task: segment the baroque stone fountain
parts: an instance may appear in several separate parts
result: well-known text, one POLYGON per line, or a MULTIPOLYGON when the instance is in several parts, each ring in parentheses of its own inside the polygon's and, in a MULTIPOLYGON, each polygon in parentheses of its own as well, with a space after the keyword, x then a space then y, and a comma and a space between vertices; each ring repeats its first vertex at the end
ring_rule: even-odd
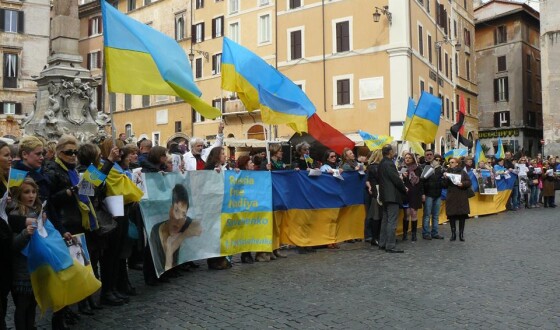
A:
POLYGON ((47 65, 36 80, 38 87, 33 111, 21 123, 26 135, 34 135, 43 137, 48 140, 56 140, 63 134, 71 134, 77 137, 82 142, 89 141, 106 135, 105 128, 111 123, 108 115, 98 110, 96 88, 100 82, 93 78, 90 71, 81 66, 82 58, 78 51, 79 30, 78 2, 74 0, 58 0, 53 2, 54 6, 54 13, 51 23, 51 53, 47 61, 47 65))

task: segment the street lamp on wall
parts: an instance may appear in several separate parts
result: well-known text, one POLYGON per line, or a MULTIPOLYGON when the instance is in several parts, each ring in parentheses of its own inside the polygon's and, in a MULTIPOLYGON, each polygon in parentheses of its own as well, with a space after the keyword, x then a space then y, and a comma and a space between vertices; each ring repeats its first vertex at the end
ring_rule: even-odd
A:
POLYGON ((438 49, 444 44, 449 44, 455 47, 456 51, 460 51, 462 45, 461 44, 461 43, 454 39, 448 38, 449 37, 444 37, 444 39, 440 41, 436 41, 435 44, 435 48, 438 49))
POLYGON ((383 8, 375 7, 375 11, 373 14, 373 19, 375 23, 379 22, 382 14, 386 15, 390 25, 392 24, 392 13, 388 11, 389 6, 383 6, 383 8))
POLYGON ((208 63, 209 59, 209 53, 205 51, 193 49, 191 49, 190 54, 189 52, 188 57, 191 63, 193 62, 195 56, 194 52, 201 55, 205 58, 208 63))

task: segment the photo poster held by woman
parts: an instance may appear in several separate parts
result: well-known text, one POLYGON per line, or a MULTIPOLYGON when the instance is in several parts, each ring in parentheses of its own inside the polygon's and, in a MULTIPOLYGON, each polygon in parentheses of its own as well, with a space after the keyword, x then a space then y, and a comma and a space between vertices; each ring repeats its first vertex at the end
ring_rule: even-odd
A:
POLYGON ((164 272, 177 265, 190 261, 206 259, 251 251, 272 251, 272 192, 270 171, 223 171, 219 173, 213 171, 191 171, 184 175, 177 173, 146 173, 146 183, 150 198, 139 202, 158 278, 164 272))

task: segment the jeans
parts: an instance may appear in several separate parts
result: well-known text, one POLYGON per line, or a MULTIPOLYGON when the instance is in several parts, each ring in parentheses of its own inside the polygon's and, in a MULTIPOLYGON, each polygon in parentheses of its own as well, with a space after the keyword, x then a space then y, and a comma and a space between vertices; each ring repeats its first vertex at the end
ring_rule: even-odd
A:
POLYGON ((381 223, 381 227, 379 245, 380 247, 384 247, 388 250, 394 249, 396 245, 396 230, 397 222, 399 211, 399 204, 393 203, 384 203, 383 208, 383 217, 381 223))
POLYGON ((432 197, 426 196, 425 200, 424 209, 423 222, 422 227, 423 225, 422 235, 423 237, 430 236, 434 237, 434 236, 438 235, 438 228, 439 216, 441 204, 441 197, 432 197), (430 216, 431 214, 432 223, 431 234, 430 231, 430 216))
POLYGON ((539 192, 538 185, 534 185, 530 187, 530 194, 529 205, 533 206, 537 204, 539 192))
POLYGON ((519 189, 519 185, 514 185, 512 191, 512 193, 510 197, 509 206, 512 209, 517 209, 519 206, 519 196, 520 194, 519 189))

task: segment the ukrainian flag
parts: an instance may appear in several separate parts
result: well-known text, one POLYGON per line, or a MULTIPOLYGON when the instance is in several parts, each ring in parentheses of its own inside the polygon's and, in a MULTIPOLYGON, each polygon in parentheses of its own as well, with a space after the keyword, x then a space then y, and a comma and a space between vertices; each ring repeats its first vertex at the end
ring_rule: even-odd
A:
POLYGON ((403 140, 415 142, 432 143, 435 139, 435 138, 439 124, 442 104, 441 99, 423 91, 420 99, 413 114, 409 117, 410 105, 410 100, 409 103, 409 108, 407 112, 407 118, 408 126, 406 123, 403 131, 403 140))
POLYGON ((97 187, 101 185, 105 180, 107 176, 99 170, 93 165, 90 165, 87 169, 83 174, 83 179, 97 187))
POLYGON ((192 70, 185 53, 175 40, 154 29, 123 14, 113 7, 102 0, 101 5, 103 19, 104 49, 108 88, 109 92, 115 92, 142 95, 168 95, 179 96, 205 117, 212 119, 221 115, 221 111, 209 105, 200 98, 201 92, 193 81, 192 70))
POLYGON ((467 151, 466 149, 452 149, 444 154, 444 157, 446 161, 453 157, 462 157, 466 156, 468 152, 467 151))
POLYGON ((8 187, 19 187, 23 182, 28 173, 27 171, 19 170, 14 168, 10 168, 9 175, 8 187))
POLYGON ((495 153, 495 158, 501 158, 501 159, 505 158, 505 154, 503 145, 502 141, 500 137, 498 137, 498 149, 496 155, 495 153))
POLYGON ((358 132, 360 136, 364 141, 365 145, 367 146, 370 151, 381 149, 384 145, 389 144, 394 140, 391 136, 379 135, 373 135, 368 133, 361 130, 358 131, 358 132))
POLYGON ((478 163, 481 161, 482 161, 486 162, 487 160, 482 148, 480 141, 481 140, 477 140, 475 150, 474 160, 475 162, 475 166, 478 167, 478 163))
POLYGON ((247 49, 225 37, 224 36, 221 73, 222 77, 222 89, 236 92, 246 108, 250 111, 261 109, 263 121, 268 124, 288 124, 297 132, 307 131, 307 119, 315 113, 315 107, 302 90, 289 79, 258 56, 247 49))
POLYGON ((66 306, 79 302, 94 293, 101 287, 101 283, 96 279, 90 266, 85 266, 72 258, 63 238, 50 222, 46 221, 44 227, 47 233, 47 237, 42 237, 38 231, 34 233, 28 245, 22 252, 27 258, 34 296, 40 309, 44 313, 48 308, 57 311, 66 306))

